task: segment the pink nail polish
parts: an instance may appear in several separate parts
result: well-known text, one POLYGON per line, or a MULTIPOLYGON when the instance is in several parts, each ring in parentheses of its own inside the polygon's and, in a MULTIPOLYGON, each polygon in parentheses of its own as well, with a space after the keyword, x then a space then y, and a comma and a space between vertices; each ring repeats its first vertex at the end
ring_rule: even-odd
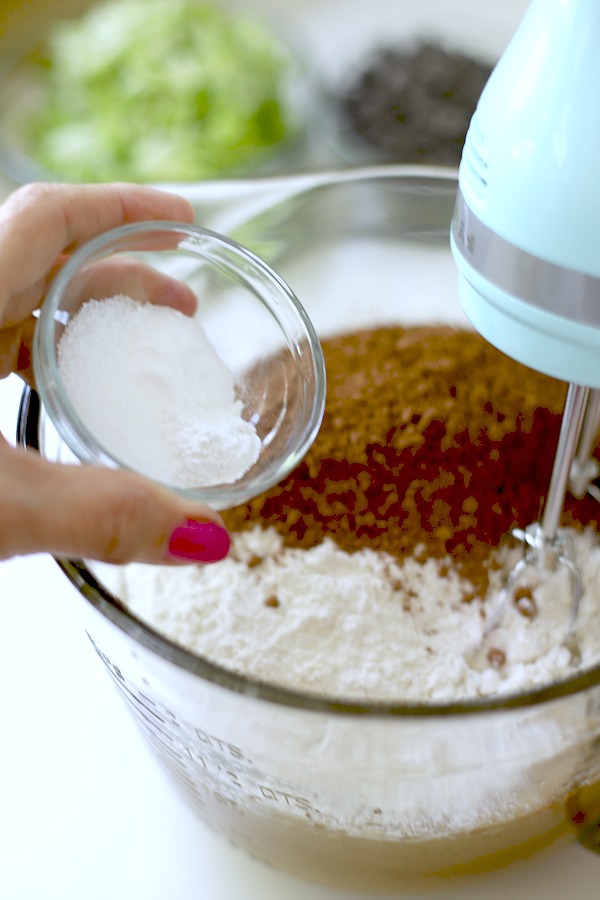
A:
POLYGON ((188 519, 184 524, 175 528, 169 539, 168 552, 170 556, 177 559, 201 562, 215 562, 224 558, 228 553, 230 546, 230 538, 228 533, 222 526, 210 521, 200 521, 188 519))

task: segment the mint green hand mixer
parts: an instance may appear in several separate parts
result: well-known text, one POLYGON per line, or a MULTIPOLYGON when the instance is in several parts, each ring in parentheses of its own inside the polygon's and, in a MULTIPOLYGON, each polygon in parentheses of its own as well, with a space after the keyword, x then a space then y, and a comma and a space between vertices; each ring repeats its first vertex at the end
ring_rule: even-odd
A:
MULTIPOLYGON (((514 586, 527 566, 568 566, 573 594, 567 644, 571 639, 582 591, 581 580, 566 530, 559 528, 566 490, 580 497, 588 491, 598 498, 598 466, 589 454, 599 425, 600 393, 600 0, 532 0, 519 28, 484 88, 467 136, 459 174, 459 188, 451 231, 451 247, 459 269, 461 303, 475 328, 495 346, 518 361, 569 383, 554 465, 541 521, 513 533, 524 543, 524 556, 509 575, 507 591, 514 586)), ((501 603, 489 621, 492 629, 501 615, 501 603)))

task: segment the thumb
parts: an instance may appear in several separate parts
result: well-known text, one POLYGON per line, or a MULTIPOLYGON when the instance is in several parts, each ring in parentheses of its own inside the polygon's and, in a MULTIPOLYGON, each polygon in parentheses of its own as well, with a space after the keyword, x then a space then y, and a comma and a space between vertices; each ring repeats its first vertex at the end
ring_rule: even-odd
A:
POLYGON ((215 562, 225 557, 229 551, 230 539, 219 515, 205 505, 195 504, 136 474, 120 470, 54 463, 44 459, 33 451, 10 446, 0 438, 0 559, 28 553, 47 552, 57 555, 119 563, 135 561, 148 563, 215 562))

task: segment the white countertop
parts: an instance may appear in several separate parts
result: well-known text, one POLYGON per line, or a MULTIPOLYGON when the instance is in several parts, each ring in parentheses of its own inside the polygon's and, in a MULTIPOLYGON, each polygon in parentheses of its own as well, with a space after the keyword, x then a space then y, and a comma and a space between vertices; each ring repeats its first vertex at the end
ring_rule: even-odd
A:
MULTIPOLYGON (((355 900, 365 895, 341 893, 292 879, 246 856, 204 825, 171 787, 104 671, 70 606, 77 594, 50 557, 39 555, 0 563, 0 705, 2 713, 0 752, 0 898, 7 900, 240 900, 355 900)), ((348 52, 367 37, 374 39, 401 25, 401 19, 435 20, 437 11, 453 9, 452 31, 461 33, 464 10, 479 6, 474 21, 469 25, 471 37, 479 33, 483 48, 492 40, 481 24, 488 17, 496 30, 493 40, 505 41, 526 1, 515 0, 481 4, 427 0, 404 5, 385 0, 370 3, 366 22, 364 4, 351 0, 332 2, 305 0, 279 5, 273 0, 257 0, 256 7, 300 17, 315 39, 315 51, 332 59, 329 36, 336 34, 348 52)), ((587 900, 599 895, 600 858, 575 845, 475 881, 461 881, 430 895, 442 899, 562 900, 568 896, 587 900)), ((13 376, 0 383, 0 430, 12 441, 20 392, 20 382, 13 376)))

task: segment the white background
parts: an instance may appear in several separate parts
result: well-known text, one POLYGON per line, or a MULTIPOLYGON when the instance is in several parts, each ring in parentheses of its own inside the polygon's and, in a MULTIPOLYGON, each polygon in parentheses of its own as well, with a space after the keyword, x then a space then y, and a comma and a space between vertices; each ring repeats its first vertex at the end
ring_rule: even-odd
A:
MULTIPOLYGON (((187 808, 155 761, 85 637, 71 604, 78 596, 50 557, 36 556, 0 563, 0 899, 5 900, 296 900, 357 900, 358 895, 337 892, 293 880, 246 856, 210 830, 187 808)), ((256 0, 255 6, 284 18, 306 39, 321 67, 335 77, 355 54, 387 34, 442 23, 451 34, 487 52, 506 42, 526 3, 522 0, 483 0, 467 3, 462 0, 420 0, 410 3, 376 0, 372 2, 301 0, 288 4, 256 0)), ((480 880, 459 882, 429 896, 467 900, 494 898, 561 900, 566 897, 591 898, 598 896, 600 858, 574 845, 480 880)), ((13 438, 20 390, 16 377, 0 383, 0 428, 7 437, 13 438)))

